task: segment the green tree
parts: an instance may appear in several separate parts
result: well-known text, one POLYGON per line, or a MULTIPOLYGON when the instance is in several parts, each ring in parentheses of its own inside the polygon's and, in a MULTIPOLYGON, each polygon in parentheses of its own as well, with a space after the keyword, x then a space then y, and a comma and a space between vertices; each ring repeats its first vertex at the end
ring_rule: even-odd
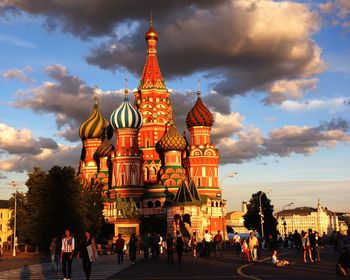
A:
POLYGON ((267 197, 265 193, 260 191, 254 194, 253 194, 247 206, 247 213, 243 216, 244 220, 244 224, 246 228, 258 231, 261 236, 262 232, 261 228, 260 207, 260 194, 261 196, 261 203, 263 215, 264 224, 264 236, 267 236, 271 234, 274 235, 276 234, 277 224, 277 219, 273 217, 273 211, 274 207, 271 205, 271 201, 267 197))
MULTIPOLYGON (((17 243, 30 243, 30 237, 28 233, 28 229, 29 227, 30 221, 28 218, 28 213, 26 197, 25 193, 21 192, 17 192, 17 208, 16 223, 17 243)), ((11 210, 12 208, 12 216, 9 222, 10 227, 13 231, 14 221, 14 216, 15 198, 15 194, 13 193, 11 199, 10 197, 9 204, 11 210)))
POLYGON ((103 185, 92 185, 82 190, 82 201, 84 209, 84 220, 85 228, 91 231, 92 235, 96 237, 99 235, 103 222, 103 206, 102 189, 103 185))

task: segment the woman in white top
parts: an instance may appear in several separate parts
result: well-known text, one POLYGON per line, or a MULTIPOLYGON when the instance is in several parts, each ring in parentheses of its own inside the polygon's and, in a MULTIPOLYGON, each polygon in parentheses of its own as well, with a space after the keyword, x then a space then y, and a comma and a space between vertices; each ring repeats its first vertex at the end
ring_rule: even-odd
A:
POLYGON ((64 280, 70 280, 71 276, 71 271, 73 256, 75 245, 74 237, 72 237, 69 229, 65 229, 65 236, 62 240, 61 257, 62 266, 64 278, 64 280), (68 265, 68 275, 67 272, 67 263, 68 265))

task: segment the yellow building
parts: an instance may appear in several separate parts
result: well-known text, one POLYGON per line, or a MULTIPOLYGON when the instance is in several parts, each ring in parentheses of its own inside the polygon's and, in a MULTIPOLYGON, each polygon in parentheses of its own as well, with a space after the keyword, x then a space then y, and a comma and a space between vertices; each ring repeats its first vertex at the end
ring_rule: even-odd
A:
POLYGON ((244 225, 244 220, 243 216, 246 214, 247 210, 247 202, 243 201, 242 204, 242 211, 233 211, 226 214, 226 223, 228 226, 232 227, 234 231, 240 234, 244 234, 249 233, 249 231, 244 225))
POLYGON ((278 219, 278 225, 277 230, 282 234, 287 234, 295 230, 302 231, 306 231, 310 228, 322 235, 324 233, 330 235, 334 230, 339 231, 338 219, 337 215, 333 212, 329 211, 326 207, 321 207, 320 203, 319 201, 317 208, 305 207, 300 207, 293 209, 284 210, 276 214, 276 218, 278 219))
POLYGON ((9 224, 11 217, 11 211, 9 207, 9 201, 7 200, 0 200, 0 244, 2 248, 4 247, 4 243, 8 240, 8 237, 12 235, 12 231, 10 228, 9 224))

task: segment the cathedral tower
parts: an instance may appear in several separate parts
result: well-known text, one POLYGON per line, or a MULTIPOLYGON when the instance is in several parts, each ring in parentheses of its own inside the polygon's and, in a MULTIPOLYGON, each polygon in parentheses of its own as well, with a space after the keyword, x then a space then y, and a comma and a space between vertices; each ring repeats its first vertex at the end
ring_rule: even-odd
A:
POLYGON ((219 154, 217 149, 214 144, 212 144, 210 139, 211 127, 213 124, 213 116, 206 106, 204 104, 201 98, 200 91, 198 87, 198 97, 194 106, 187 115, 186 121, 187 127, 190 133, 190 144, 189 155, 184 160, 184 164, 186 168, 189 178, 193 180, 197 188, 200 195, 206 195, 213 198, 216 197, 221 196, 221 191, 218 180, 218 174, 219 154))
POLYGON ((161 166, 161 161, 160 156, 156 149, 156 144, 163 136, 166 130, 167 124, 172 122, 172 108, 169 97, 170 94, 165 85, 158 62, 156 45, 158 39, 158 35, 154 28, 151 20, 150 29, 145 33, 145 38, 147 42, 147 56, 145 64, 138 89, 135 93, 135 106, 141 114, 143 119, 143 123, 138 135, 138 140, 139 146, 143 153, 144 163, 144 181, 146 185, 155 184, 159 183, 159 173, 161 166))
POLYGON ((82 138, 83 146, 82 153, 80 162, 79 171, 81 178, 89 184, 92 183, 96 176, 98 169, 98 164, 94 156, 96 151, 100 146, 102 141, 102 137, 107 127, 108 123, 103 117, 99 109, 98 102, 98 98, 96 94, 93 110, 89 117, 80 127, 79 133, 81 140, 82 138))
POLYGON ((114 155, 112 157, 113 174, 112 175, 112 186, 114 193, 112 196, 116 195, 115 191, 123 197, 139 197, 144 193, 143 182, 143 169, 142 171, 143 158, 142 151, 140 151, 138 143, 138 132, 142 125, 142 116, 130 103, 127 96, 127 90, 125 90, 125 97, 124 101, 112 114, 110 120, 112 126, 115 130, 116 140, 116 147, 114 155))

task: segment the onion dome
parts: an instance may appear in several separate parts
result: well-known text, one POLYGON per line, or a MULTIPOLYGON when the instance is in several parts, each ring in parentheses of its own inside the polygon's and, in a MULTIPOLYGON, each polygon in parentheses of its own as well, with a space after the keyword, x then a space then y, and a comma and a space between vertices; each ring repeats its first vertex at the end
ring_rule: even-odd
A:
POLYGON ((178 132, 175 126, 171 126, 168 130, 163 136, 158 143, 159 148, 164 152, 171 151, 183 151, 186 147, 186 142, 182 135, 178 132))
POLYGON ((98 158, 104 157, 108 157, 112 151, 113 150, 113 146, 106 138, 101 144, 97 150, 96 149, 95 156, 98 158))
POLYGON ((150 22, 150 26, 149 30, 145 33, 145 37, 146 41, 151 40, 152 40, 152 39, 157 41, 158 39, 158 34, 153 27, 153 20, 151 15, 150 22))
POLYGON ((114 129, 129 128, 140 129, 142 125, 142 117, 139 111, 132 106, 129 101, 127 95, 128 91, 126 89, 125 91, 125 97, 124 101, 112 114, 110 118, 110 122, 112 126, 114 129))
POLYGON ((209 110, 205 105, 202 100, 200 95, 200 91, 198 91, 198 97, 197 101, 191 110, 187 115, 186 119, 186 123, 188 128, 196 126, 206 126, 210 127, 212 126, 214 121, 213 116, 209 110))
POLYGON ((99 109, 98 104, 98 99, 96 95, 95 100, 95 104, 92 112, 88 119, 80 126, 79 135, 82 140, 95 138, 99 138, 102 136, 108 122, 104 119, 99 109))

